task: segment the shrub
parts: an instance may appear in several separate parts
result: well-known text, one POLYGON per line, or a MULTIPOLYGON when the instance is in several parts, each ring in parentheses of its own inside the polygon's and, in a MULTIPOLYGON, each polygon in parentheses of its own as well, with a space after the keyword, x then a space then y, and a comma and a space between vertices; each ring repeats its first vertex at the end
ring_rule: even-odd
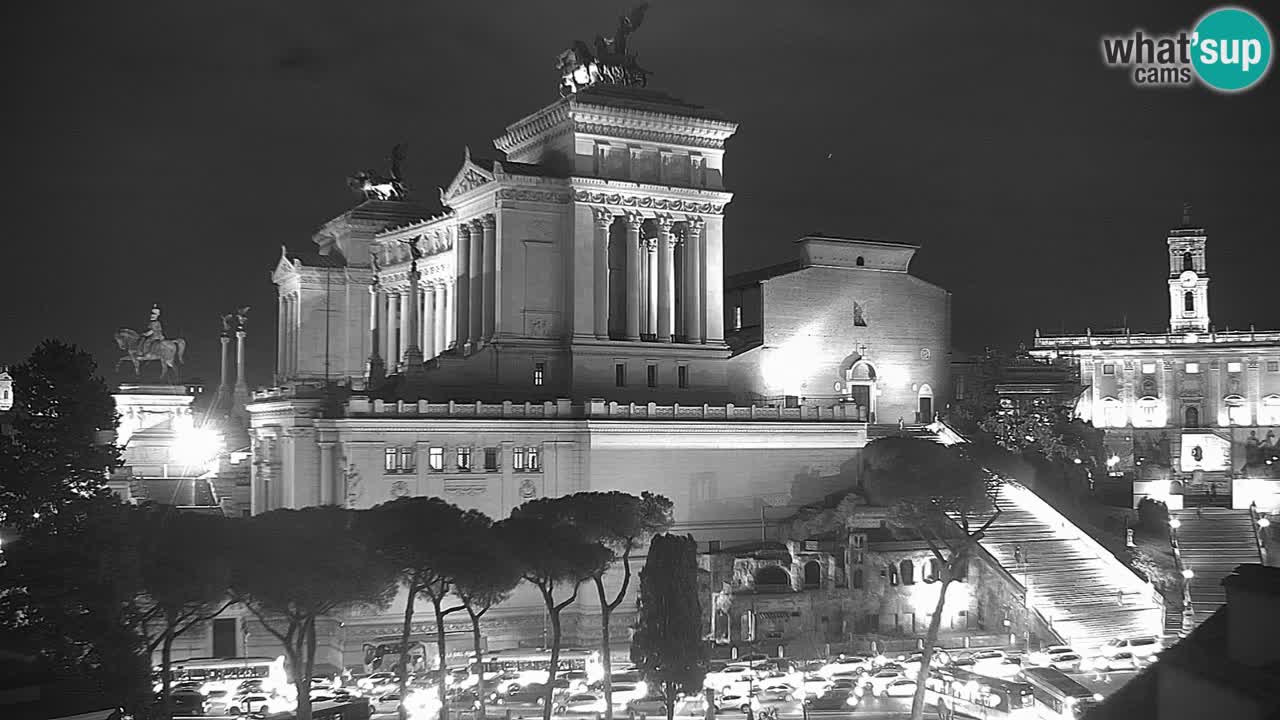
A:
POLYGON ((1138 505, 1138 520, 1141 527, 1151 532, 1158 532, 1167 526, 1170 516, 1167 506, 1164 502, 1145 497, 1138 505))

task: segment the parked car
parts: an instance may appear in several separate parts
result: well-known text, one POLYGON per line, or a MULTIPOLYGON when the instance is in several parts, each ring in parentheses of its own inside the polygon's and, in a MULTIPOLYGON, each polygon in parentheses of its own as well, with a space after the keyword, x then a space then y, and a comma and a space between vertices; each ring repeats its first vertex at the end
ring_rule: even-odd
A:
POLYGON ((1072 652, 1067 652, 1050 656, 1047 666, 1064 672, 1071 672, 1080 670, 1085 659, 1080 654, 1072 652))
POLYGON ((704 681, 704 687, 715 690, 720 691, 748 682, 755 682, 757 675, 756 671, 748 665, 742 664, 726 665, 720 672, 706 674, 704 681))
POLYGON ((392 713, 397 712, 401 704, 401 697, 398 692, 391 692, 379 696, 371 701, 372 708, 375 713, 392 713))
POLYGON ((203 714, 207 716, 224 716, 230 713, 232 702, 232 698, 229 692, 225 690, 213 690, 207 694, 203 703, 203 714))
POLYGON ((1142 659, 1137 657, 1129 651, 1122 651, 1110 656, 1100 656, 1091 663, 1088 669, 1098 672, 1107 672, 1125 670, 1140 670, 1144 664, 1142 659))
POLYGON ((864 672, 872 668, 873 660, 870 656, 860 655, 838 656, 819 669, 819 674, 829 677, 848 672, 864 672))
POLYGON ((806 699, 805 705, 809 711, 831 711, 844 712, 856 707, 860 701, 860 696, 850 689, 831 690, 823 695, 806 699))
POLYGON ((833 685, 832 680, 817 674, 810 674, 803 677, 801 690, 805 697, 813 697, 825 694, 830 691, 833 685))
POLYGON ((915 681, 906 678, 893 680, 886 684, 880 694, 881 697, 909 697, 914 695, 916 690, 917 685, 915 681))
POLYGON ((860 677, 838 677, 832 680, 828 693, 848 692, 852 692, 859 687, 860 677))
POLYGON ((1109 641, 1100 648, 1099 653, 1107 657, 1112 657, 1124 652, 1129 652, 1135 657, 1145 659, 1157 655, 1163 648, 1163 643, 1160 638, 1153 636, 1141 636, 1126 638, 1116 638, 1109 641))
POLYGON ((742 695, 730 693, 721 695, 716 702, 716 708, 717 712, 729 712, 735 709, 745 714, 749 707, 754 715, 764 709, 764 706, 757 697, 749 695, 742 695))
POLYGON ((190 689, 172 690, 169 696, 171 706, 175 714, 201 714, 206 697, 196 690, 190 689))
POLYGON ((247 695, 237 696, 235 706, 240 710, 242 714, 265 713, 269 711, 269 707, 271 700, 269 696, 262 694, 245 694, 247 695))
POLYGON ((553 710, 556 714, 579 713, 605 713, 605 701, 603 696, 590 693, 574 693, 561 699, 553 710))
POLYGON ((357 682, 357 686, 363 691, 367 693, 371 693, 381 686, 392 684, 398 682, 396 675, 390 672, 376 672, 361 679, 357 682))
POLYGON ((881 695, 888 684, 896 680, 905 679, 905 674, 901 669, 893 668, 883 668, 867 676, 864 680, 864 687, 874 695, 881 695))

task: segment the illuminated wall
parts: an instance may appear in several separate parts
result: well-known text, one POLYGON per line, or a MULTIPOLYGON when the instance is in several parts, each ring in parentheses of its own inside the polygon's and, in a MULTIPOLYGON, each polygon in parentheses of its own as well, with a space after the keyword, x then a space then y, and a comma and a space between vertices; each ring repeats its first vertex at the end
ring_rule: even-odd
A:
POLYGON ((822 240, 801 241, 802 263, 755 280, 749 273, 741 287, 744 327, 759 327, 758 339, 747 343, 730 362, 730 385, 737 395, 756 398, 803 397, 803 403, 828 405, 850 400, 868 377, 877 423, 916 422, 923 395, 932 399, 925 406, 937 413, 946 407, 952 389, 949 375, 950 293, 909 274, 906 269, 915 248, 907 246, 883 247, 869 241, 822 240), (753 317, 752 289, 759 287, 759 316, 753 317), (821 242, 823 254, 808 246, 821 242))

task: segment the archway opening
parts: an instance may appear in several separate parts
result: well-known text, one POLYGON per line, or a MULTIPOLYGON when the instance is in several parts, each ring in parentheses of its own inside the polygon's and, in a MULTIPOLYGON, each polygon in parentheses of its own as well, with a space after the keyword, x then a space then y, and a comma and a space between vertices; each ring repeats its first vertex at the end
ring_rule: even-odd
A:
POLYGON ((804 586, 808 589, 814 589, 821 587, 821 566, 819 562, 815 560, 811 560, 804 564, 804 586))
POLYGON ((758 569, 755 575, 755 583, 757 588, 766 589, 778 589, 790 586, 790 577, 788 573, 778 566, 768 566, 758 569))

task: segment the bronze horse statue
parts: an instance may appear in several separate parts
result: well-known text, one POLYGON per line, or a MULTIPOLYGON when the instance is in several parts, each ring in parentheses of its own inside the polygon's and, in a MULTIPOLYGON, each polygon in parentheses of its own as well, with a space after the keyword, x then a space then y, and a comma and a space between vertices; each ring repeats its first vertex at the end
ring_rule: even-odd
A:
POLYGON ((121 328, 113 335, 119 348, 126 353, 116 363, 116 370, 124 361, 131 361, 135 370, 135 377, 139 374, 141 362, 155 360, 161 363, 161 380, 169 378, 176 383, 178 376, 177 366, 182 363, 186 344, 183 338, 160 340, 153 343, 145 352, 142 348, 142 337, 140 333, 130 328, 121 328))

